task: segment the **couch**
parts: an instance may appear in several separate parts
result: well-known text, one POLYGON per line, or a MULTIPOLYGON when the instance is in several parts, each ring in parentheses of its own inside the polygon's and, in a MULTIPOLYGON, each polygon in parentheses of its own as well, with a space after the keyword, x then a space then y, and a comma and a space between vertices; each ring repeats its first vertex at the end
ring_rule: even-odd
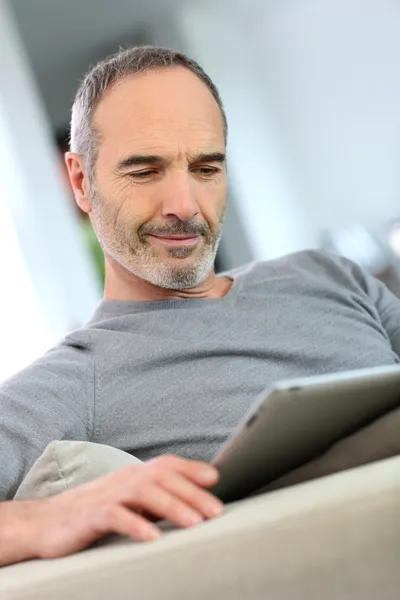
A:
MULTIPOLYGON (((141 544, 120 536, 109 536, 85 551, 65 558, 28 561, 0 569, 0 598, 5 600, 128 599, 198 600, 207 598, 230 599, 308 600, 316 598, 326 600, 397 600, 400 596, 400 409, 355 434, 340 441, 325 454, 255 496, 227 505, 224 516, 187 530, 178 530, 163 522, 164 535, 157 542, 141 544)), ((98 448, 83 442, 54 442, 37 462, 17 493, 21 498, 48 495, 87 479, 87 464, 93 465, 90 479, 131 460, 117 449, 98 448), (81 460, 84 453, 95 451, 101 459, 94 461, 81 460)))

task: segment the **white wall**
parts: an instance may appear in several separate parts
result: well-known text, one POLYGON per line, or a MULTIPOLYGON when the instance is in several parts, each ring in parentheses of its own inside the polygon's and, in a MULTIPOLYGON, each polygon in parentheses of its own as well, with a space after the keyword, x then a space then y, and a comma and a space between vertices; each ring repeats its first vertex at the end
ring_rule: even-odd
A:
POLYGON ((310 218, 316 233, 321 229, 357 220, 374 227, 400 214, 400 3, 396 0, 289 0, 265 4, 263 8, 247 11, 248 25, 252 32, 254 54, 262 55, 263 66, 260 76, 294 171, 303 206, 310 218))
POLYGON ((25 366, 50 347, 52 340, 50 328, 46 322, 45 315, 23 257, 13 222, 5 200, 5 194, 0 190, 0 331, 0 382, 4 380, 25 366))

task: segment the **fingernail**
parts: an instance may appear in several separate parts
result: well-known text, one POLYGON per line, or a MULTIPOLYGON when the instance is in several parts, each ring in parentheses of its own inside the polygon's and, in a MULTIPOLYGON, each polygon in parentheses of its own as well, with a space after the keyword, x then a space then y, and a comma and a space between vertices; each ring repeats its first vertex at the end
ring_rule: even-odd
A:
POLYGON ((199 479, 201 483, 207 484, 214 481, 215 480, 217 475, 215 469, 211 468, 207 468, 209 469, 204 469, 199 475, 199 479))
POLYGON ((203 520, 201 516, 197 513, 191 511, 186 513, 183 516, 183 520, 185 524, 185 525, 190 526, 198 524, 202 522, 203 520))
POLYGON ((218 516, 222 514, 224 508, 222 503, 216 501, 212 501, 208 503, 207 502, 206 508, 205 506, 207 514, 211 517, 218 516))
POLYGON ((154 527, 148 527, 145 534, 146 536, 146 540, 150 541, 154 541, 159 539, 161 537, 161 533, 158 528, 154 527))

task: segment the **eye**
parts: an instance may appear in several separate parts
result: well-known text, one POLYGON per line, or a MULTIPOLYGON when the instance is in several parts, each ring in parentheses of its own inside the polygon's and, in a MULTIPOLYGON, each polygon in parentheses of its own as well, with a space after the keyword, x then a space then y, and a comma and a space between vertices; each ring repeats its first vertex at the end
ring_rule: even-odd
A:
POLYGON ((128 174, 131 178, 139 180, 142 179, 146 179, 152 176, 157 174, 157 171, 153 170, 143 170, 145 171, 141 171, 133 172, 128 174))
POLYGON ((216 174, 221 170, 215 167, 204 166, 202 167, 197 167, 196 169, 192 169, 200 175, 205 178, 210 178, 216 174))

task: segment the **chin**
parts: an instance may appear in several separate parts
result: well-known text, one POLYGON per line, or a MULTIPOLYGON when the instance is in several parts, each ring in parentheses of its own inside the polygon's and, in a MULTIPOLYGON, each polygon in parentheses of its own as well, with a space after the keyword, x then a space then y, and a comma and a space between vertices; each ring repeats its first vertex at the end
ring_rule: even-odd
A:
POLYGON ((176 291, 194 288, 195 287, 208 276, 210 269, 205 270, 205 268, 197 267, 195 268, 187 262, 185 261, 186 265, 177 266, 175 261, 174 265, 170 263, 166 269, 157 268, 146 270, 142 277, 154 285, 166 289, 176 290, 176 291))
MULTIPOLYGON (((185 252, 187 256, 172 256, 170 250, 165 253, 163 252, 140 254, 142 256, 130 257, 130 263, 128 270, 133 274, 141 279, 164 289, 179 290, 190 289, 196 287, 200 283, 207 278, 213 267, 215 257, 212 251, 207 252, 200 255, 196 252, 191 251, 190 253, 185 252)), ((188 249, 182 248, 173 250, 175 251, 182 252, 188 249)))

